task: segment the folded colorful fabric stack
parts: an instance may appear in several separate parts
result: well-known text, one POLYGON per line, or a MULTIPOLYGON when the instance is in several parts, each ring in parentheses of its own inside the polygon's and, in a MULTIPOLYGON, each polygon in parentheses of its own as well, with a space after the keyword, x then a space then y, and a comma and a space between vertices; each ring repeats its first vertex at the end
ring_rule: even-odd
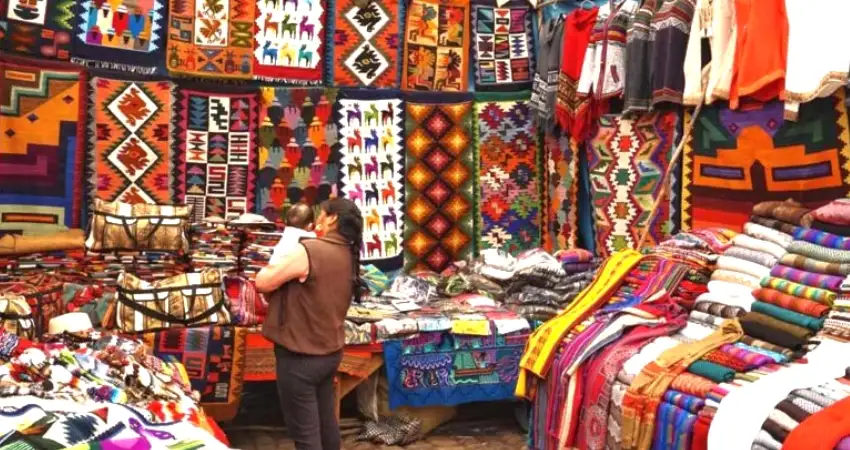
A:
POLYGON ((195 271, 200 271, 206 268, 218 268, 224 273, 229 275, 236 274, 239 270, 239 258, 244 234, 235 229, 229 228, 222 224, 206 223, 192 224, 189 235, 190 247, 189 255, 191 268, 195 271))
POLYGON ((273 253, 274 248, 280 240, 283 234, 282 232, 272 232, 252 231, 246 233, 243 247, 240 253, 240 267, 242 271, 247 278, 254 279, 259 271, 263 268, 267 266, 273 253))

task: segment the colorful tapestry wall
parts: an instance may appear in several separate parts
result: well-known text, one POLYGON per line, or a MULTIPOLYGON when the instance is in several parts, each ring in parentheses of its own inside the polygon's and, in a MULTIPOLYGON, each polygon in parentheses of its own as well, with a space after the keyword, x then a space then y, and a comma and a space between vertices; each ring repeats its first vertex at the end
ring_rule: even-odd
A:
POLYGON ((400 22, 404 12, 405 1, 401 0, 372 0, 364 2, 359 0, 337 0, 336 4, 334 46, 328 50, 333 52, 333 84, 340 87, 362 87, 391 88, 398 85, 400 72, 399 67, 402 60, 402 51, 400 29, 400 22))
POLYGON ((816 207, 833 199, 847 196, 850 191, 850 136, 843 94, 829 98, 816 100, 802 106, 796 122, 783 121, 783 103, 771 103, 758 110, 739 112, 720 107, 703 108, 683 155, 682 230, 721 226, 740 229, 747 220, 754 204, 760 201, 794 199, 810 207, 816 207))
POLYGON ((659 196, 668 196, 668 192, 662 192, 662 180, 669 168, 678 117, 675 112, 654 112, 640 115, 633 120, 607 115, 600 119, 599 129, 588 145, 588 160, 596 228, 597 253, 606 256, 627 248, 636 248, 646 227, 650 229, 645 245, 654 246, 669 236, 669 203, 662 200, 652 222, 648 221, 650 212, 659 196))
POLYGON ((55 69, 48 65, 37 65, 30 62, 19 64, 0 61, 0 160, 0 233, 48 234, 81 225, 81 210, 83 199, 83 143, 85 138, 86 94, 86 74, 79 69, 55 69))
POLYGON ((488 2, 472 5, 472 26, 474 51, 475 91, 487 90, 516 91, 532 88, 532 71, 535 53, 531 19, 533 12, 524 0, 515 0, 502 7, 497 7, 488 2))
POLYGON ((255 79, 271 81, 286 81, 304 84, 321 84, 323 74, 323 43, 326 32, 324 27, 325 19, 325 2, 321 0, 255 0, 257 17, 255 22, 253 74, 255 79))
POLYGON ((257 153, 257 99, 255 94, 227 94, 178 89, 175 135, 175 151, 180 159, 177 165, 176 193, 177 201, 192 206, 192 221, 199 221, 210 216, 233 218, 252 210, 254 200, 257 153))
POLYGON ((473 255, 475 243, 475 181, 477 169, 473 148, 472 121, 473 107, 472 96, 467 94, 444 94, 437 97, 410 93, 406 100, 406 163, 404 257, 406 269, 423 269, 441 272, 453 262, 473 255))
POLYGON ((336 119, 341 145, 341 195, 355 202, 363 213, 363 255, 361 261, 375 264, 383 270, 393 270, 402 268, 404 193, 404 105, 398 93, 383 93, 351 90, 343 91, 338 102, 338 113, 336 119))
POLYGON ((166 16, 168 4, 167 0, 121 0, 109 2, 93 0, 85 0, 78 3, 76 13, 72 57, 73 62, 94 68, 130 72, 145 75, 151 75, 163 66, 166 42, 166 16))
POLYGON ((90 126, 88 144, 91 181, 90 192, 94 198, 127 203, 171 204, 173 200, 173 172, 174 164, 170 144, 170 130, 173 93, 173 85, 168 81, 152 82, 132 82, 93 77, 91 84, 90 126))
POLYGON ((51 60, 70 60, 74 22, 74 16, 75 0, 2 0, 0 4, 0 50, 7 52, 51 60))
POLYGON ((411 0, 407 16, 404 67, 401 89, 439 91, 457 91, 464 92, 468 90, 469 44, 470 35, 469 26, 469 0, 411 0))
POLYGON ((313 88, 305 89, 261 88, 259 172, 257 180, 257 212, 274 221, 281 221, 283 212, 290 206, 299 202, 315 205, 335 195, 340 173, 340 159, 338 128, 331 120, 338 93, 336 89, 313 88))
POLYGON ((543 240, 551 245, 548 250, 570 249, 577 247, 578 233, 578 179, 579 169, 578 152, 571 148, 570 137, 546 133, 542 140, 543 144, 545 169, 547 173, 547 181, 544 186, 547 191, 547 201, 543 204, 548 206, 548 214, 543 214, 549 221, 543 229, 544 233, 550 235, 543 240))
POLYGON ((475 141, 479 172, 479 210, 480 214, 477 239, 480 249, 496 248, 512 254, 541 246, 541 164, 536 131, 529 109, 530 91, 515 93, 480 93, 475 95, 475 141))
POLYGON ((402 341, 396 340, 384 342, 384 356, 389 388, 389 406, 393 409, 403 406, 419 407, 439 405, 447 406, 473 402, 506 400, 514 398, 514 390, 518 376, 518 367, 528 336, 524 334, 501 335, 493 334, 487 337, 458 335, 445 332, 421 333, 418 337, 402 341))

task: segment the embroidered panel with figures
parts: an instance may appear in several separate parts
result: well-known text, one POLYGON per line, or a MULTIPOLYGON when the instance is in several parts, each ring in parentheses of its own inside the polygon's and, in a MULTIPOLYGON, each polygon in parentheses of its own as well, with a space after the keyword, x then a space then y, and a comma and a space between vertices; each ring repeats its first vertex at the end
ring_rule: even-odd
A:
POLYGON ((256 79, 272 81, 277 80, 308 84, 321 84, 323 76, 323 40, 326 33, 325 25, 325 0, 256 0, 256 10, 255 33, 253 38, 254 46, 253 74, 256 79))
POLYGON ((535 51, 532 33, 532 11, 524 0, 515 0, 499 8, 490 2, 486 4, 473 4, 472 11, 473 54, 474 58, 475 84, 476 91, 483 90, 494 91, 531 89, 535 51))
POLYGON ((168 37, 166 56, 166 67, 170 73, 210 78, 250 79, 252 75, 256 5, 255 0, 185 0, 169 2, 168 37))
POLYGON ((74 62, 94 68, 122 71, 150 75, 163 66, 166 44, 166 26, 167 0, 120 0, 108 2, 93 0, 83 0, 78 3, 75 22, 72 56, 74 62))
POLYGON ((92 197, 111 202, 116 201, 127 203, 171 204, 173 200, 173 161, 170 143, 171 114, 174 86, 167 81, 133 82, 94 77, 91 82, 92 100, 90 111, 89 156, 88 160, 92 186, 89 191, 92 197))
POLYGON ((333 84, 343 87, 365 87, 388 88, 396 86, 399 74, 399 64, 401 60, 401 50, 400 21, 404 11, 404 0, 337 0, 336 5, 334 44, 333 84))
POLYGON ((441 272, 454 262, 465 259, 474 253, 475 243, 476 166, 473 145, 473 131, 472 126, 473 104, 471 94, 444 94, 437 96, 412 93, 406 97, 406 118, 405 122, 406 162, 404 257, 407 270, 427 270, 441 272))
POLYGON ((1 0, 0 5, 0 50, 24 55, 53 60, 70 60, 71 54, 75 0, 1 0))
POLYGON ((177 201, 192 206, 192 222, 201 222, 205 217, 216 216, 230 219, 253 210, 257 151, 256 146, 258 109, 256 94, 231 94, 204 92, 178 88, 175 112, 176 120, 174 141, 176 153, 179 157, 175 187, 177 201))
POLYGON ((667 192, 663 191, 662 180, 669 169, 673 143, 678 121, 677 112, 654 112, 640 115, 633 119, 623 119, 619 116, 604 115, 600 120, 598 132, 588 144, 588 160, 593 207, 595 217, 597 252, 604 257, 624 249, 636 247, 641 236, 649 226, 649 232, 645 245, 652 247, 669 237, 670 203, 662 200, 652 221, 648 221, 650 212, 659 196, 668 196, 667 192))
POLYGON ((514 93, 477 93, 475 106, 476 148, 480 161, 478 165, 480 172, 480 198, 479 202, 480 218, 478 242, 480 249, 495 248, 513 254, 541 246, 541 206, 540 191, 541 173, 537 138, 529 107, 530 91, 514 93))
POLYGON ((261 95, 259 169, 257 184, 257 212, 271 220, 280 222, 285 211, 293 204, 300 203, 315 205, 335 195, 340 173, 340 157, 338 131, 336 124, 331 121, 338 93, 337 89, 313 88, 261 88, 261 95))
POLYGON ((0 61, 0 155, 0 233, 47 234, 58 232, 68 227, 79 227, 81 222, 84 149, 79 143, 84 142, 85 134, 84 127, 87 101, 86 76, 82 69, 55 69, 46 64, 42 66, 31 61, 22 64, 0 61))
POLYGON ((357 91, 343 91, 338 102, 337 123, 342 144, 341 195, 355 202, 363 213, 364 236, 362 261, 374 264, 386 271, 400 269, 403 263, 402 252, 403 233, 404 189, 404 105, 398 94, 357 91))
POLYGON ((408 10, 405 32, 405 50, 402 89, 433 91, 453 91, 466 92, 468 87, 469 45, 470 34, 469 27, 469 0, 412 0, 408 10))

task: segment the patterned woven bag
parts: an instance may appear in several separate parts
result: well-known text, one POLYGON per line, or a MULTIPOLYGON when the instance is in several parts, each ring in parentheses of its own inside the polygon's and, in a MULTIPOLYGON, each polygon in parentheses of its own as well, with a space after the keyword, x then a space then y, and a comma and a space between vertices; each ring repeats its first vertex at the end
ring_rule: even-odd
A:
POLYGON ((125 332, 140 332, 164 329, 174 326, 227 325, 232 322, 226 303, 223 281, 220 271, 213 269, 195 273, 187 273, 149 283, 123 271, 118 279, 117 292, 116 316, 117 328, 125 332))
POLYGON ((253 281, 241 277, 225 276, 225 288, 229 303, 233 324, 241 326, 250 326, 261 324, 264 320, 267 313, 268 304, 263 294, 257 291, 253 281))
POLYGON ((46 333, 51 319, 65 313, 63 299, 64 286, 57 275, 38 274, 34 276, 24 278, 20 282, 6 283, 0 283, 0 295, 9 294, 22 296, 32 311, 36 311, 33 316, 35 337, 39 337, 46 333))
POLYGON ((89 233, 86 242, 86 248, 92 251, 104 252, 111 251, 152 251, 182 253, 189 249, 187 231, 191 210, 190 206, 177 206, 142 204, 129 204, 118 202, 106 202, 99 199, 95 199, 89 233))
POLYGON ((21 295, 6 293, 8 294, 0 294, 0 328, 9 333, 17 335, 24 338, 31 339, 35 339, 35 326, 32 311, 26 299, 21 295))

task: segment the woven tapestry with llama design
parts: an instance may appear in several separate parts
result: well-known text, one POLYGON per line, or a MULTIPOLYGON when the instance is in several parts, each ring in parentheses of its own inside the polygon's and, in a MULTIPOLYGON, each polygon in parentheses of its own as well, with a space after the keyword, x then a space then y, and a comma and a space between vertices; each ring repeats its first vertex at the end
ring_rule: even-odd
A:
POLYGON ((323 75, 323 43, 326 32, 325 25, 325 0, 255 0, 256 6, 255 33, 253 39, 253 72, 254 78, 273 81, 278 80, 306 84, 321 84, 323 75))
POLYGON ((397 86, 402 53, 400 29, 400 22, 404 15, 404 2, 400 0, 336 0, 334 43, 332 48, 334 62, 332 71, 334 84, 338 86, 388 88, 397 86))
POLYGON ((469 47, 469 0, 411 0, 407 14, 407 25, 405 29, 405 50, 402 89, 433 91, 453 91, 466 92, 468 87, 469 47))
POLYGON ((170 131, 173 106, 174 85, 167 81, 135 82, 96 78, 91 80, 92 102, 90 109, 89 156, 88 160, 92 186, 90 193, 92 200, 96 197, 109 202, 164 204, 173 204, 173 162, 170 131))
POLYGON ((514 0, 499 8, 493 0, 477 0, 482 4, 473 4, 472 11, 473 52, 476 90, 500 91, 530 89, 532 82, 532 70, 535 52, 532 34, 532 10, 524 0, 514 0))
POLYGON ((281 221, 283 213, 292 205, 298 203, 316 205, 334 195, 339 181, 341 159, 337 125, 331 120, 338 93, 337 89, 313 88, 261 88, 261 95, 259 172, 257 182, 257 211, 273 221, 281 221))
POLYGON ((74 23, 74 16, 75 0, 0 0, 0 51, 45 59, 68 61, 71 55, 72 37, 74 23))
POLYGON ((210 215, 230 219, 251 211, 254 203, 254 183, 257 153, 257 99, 255 94, 231 94, 204 92, 178 88, 178 106, 176 110, 175 143, 179 157, 176 185, 177 201, 193 206, 192 221, 199 222, 210 215))
POLYGON ((364 223, 363 260, 376 265, 383 270, 393 270, 402 268, 404 191, 404 123, 403 119, 404 107, 398 93, 358 91, 343 91, 338 102, 337 123, 340 135, 342 156, 341 195, 355 202, 362 211, 364 223))

